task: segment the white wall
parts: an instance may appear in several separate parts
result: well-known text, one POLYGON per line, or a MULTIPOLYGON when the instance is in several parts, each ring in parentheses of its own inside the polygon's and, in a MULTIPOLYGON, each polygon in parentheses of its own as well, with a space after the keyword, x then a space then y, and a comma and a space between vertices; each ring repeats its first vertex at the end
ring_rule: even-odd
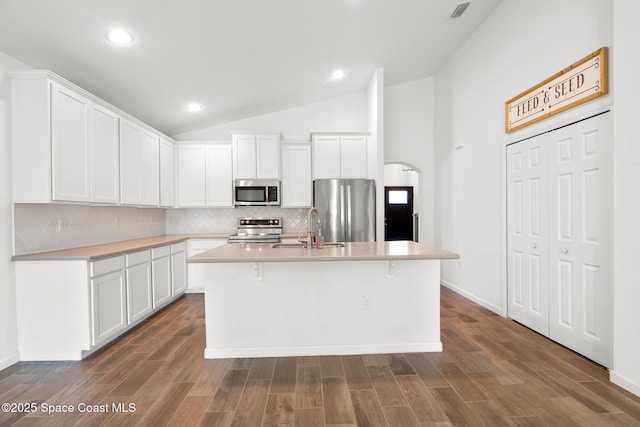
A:
MULTIPOLYGON (((504 314, 506 306, 504 278, 504 142, 533 131, 532 127, 508 136, 504 132, 504 102, 603 46, 612 46, 612 2, 608 0, 541 0, 534 2, 526 0, 511 0, 500 3, 492 14, 438 72, 435 78, 437 108, 435 112, 436 218, 437 245, 459 253, 462 259, 457 263, 443 263, 443 280, 454 289, 498 313, 504 314), (465 148, 453 150, 454 142, 462 142, 465 148)), ((561 120, 577 111, 557 115, 555 120, 561 120)), ((551 126, 552 120, 546 119, 538 127, 551 126)), ((611 96, 600 98, 599 103, 612 102, 611 96)), ((594 102, 584 108, 593 108, 594 102)))
POLYGON ((15 284, 13 264, 10 260, 13 253, 13 210, 11 188, 11 161, 10 138, 10 90, 9 79, 5 73, 6 69, 19 68, 25 69, 29 67, 0 52, 0 237, 0 371, 18 361, 17 324, 15 306, 15 284))
POLYGON ((367 114, 367 102, 366 93, 362 91, 351 95, 271 113, 225 124, 184 133, 172 136, 174 139, 182 141, 231 141, 231 131, 259 130, 264 131, 280 131, 284 140, 308 141, 310 132, 339 131, 368 131, 367 114))
POLYGON ((385 117, 385 155, 384 160, 386 164, 395 162, 407 164, 415 168, 420 174, 420 185, 419 185, 416 210, 420 213, 419 241, 433 246, 435 240, 434 229, 434 208, 435 186, 434 161, 434 78, 427 78, 401 84, 385 87, 384 107, 385 117))
POLYGON ((376 184, 376 240, 384 241, 384 149, 385 145, 384 134, 385 119, 384 108, 384 70, 381 66, 375 69, 367 89, 367 110, 368 129, 370 133, 370 139, 368 157, 368 169, 376 171, 374 175, 376 184))
POLYGON ((614 42, 615 48, 613 58, 615 65, 612 76, 616 88, 622 88, 615 93, 614 130, 614 287, 614 325, 612 381, 640 395, 640 315, 638 308, 640 300, 640 229, 640 192, 637 187, 640 182, 640 129, 638 125, 638 107, 637 100, 640 95, 640 84, 637 71, 640 66, 640 51, 636 42, 640 39, 640 29, 637 18, 640 14, 640 3, 636 0, 614 0, 614 42))

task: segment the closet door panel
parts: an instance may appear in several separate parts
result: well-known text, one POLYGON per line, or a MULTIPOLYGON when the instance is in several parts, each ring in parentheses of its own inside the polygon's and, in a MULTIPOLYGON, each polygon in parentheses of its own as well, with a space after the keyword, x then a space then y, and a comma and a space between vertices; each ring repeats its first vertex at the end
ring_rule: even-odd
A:
POLYGON ((547 235, 548 223, 546 215, 547 211, 546 186, 546 136, 543 135, 511 146, 507 147, 508 223, 508 311, 511 318, 547 336, 549 329, 548 292, 548 270, 547 235))
POLYGON ((549 337, 605 366, 610 365, 611 329, 611 238, 612 228, 610 148, 611 139, 610 114, 604 114, 555 131, 551 133, 550 148, 554 154, 550 158, 550 180, 556 184, 550 187, 550 240, 549 244, 551 273, 549 282, 552 298, 550 302, 551 316, 549 337))

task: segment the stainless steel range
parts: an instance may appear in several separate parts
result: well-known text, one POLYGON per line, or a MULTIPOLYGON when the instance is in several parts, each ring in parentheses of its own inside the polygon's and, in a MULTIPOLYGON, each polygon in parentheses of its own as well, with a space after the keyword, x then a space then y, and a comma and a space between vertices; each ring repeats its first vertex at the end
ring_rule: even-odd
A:
POLYGON ((282 232, 282 218, 238 218, 237 234, 229 236, 228 243, 279 243, 282 232))

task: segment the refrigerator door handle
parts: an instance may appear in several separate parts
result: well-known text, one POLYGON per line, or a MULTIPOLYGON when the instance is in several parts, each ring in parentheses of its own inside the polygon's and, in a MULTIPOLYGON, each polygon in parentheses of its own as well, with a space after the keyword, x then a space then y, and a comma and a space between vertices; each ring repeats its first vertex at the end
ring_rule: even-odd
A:
POLYGON ((351 185, 347 184, 346 183, 345 209, 345 213, 346 217, 345 224, 346 241, 352 241, 353 237, 352 230, 352 212, 351 185))
MULTIPOLYGON (((339 186, 340 193, 339 198, 341 207, 340 212, 340 222, 342 233, 346 233, 345 232, 346 228, 346 204, 345 187, 344 183, 339 186)), ((338 240, 347 241, 345 234, 339 236, 338 240)))

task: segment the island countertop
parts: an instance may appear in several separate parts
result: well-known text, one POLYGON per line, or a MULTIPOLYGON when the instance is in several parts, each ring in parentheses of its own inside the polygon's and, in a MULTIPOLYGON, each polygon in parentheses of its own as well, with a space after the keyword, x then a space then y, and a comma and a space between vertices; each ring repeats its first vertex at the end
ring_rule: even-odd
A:
POLYGON ((427 260, 458 259, 459 255, 455 253, 410 241, 398 241, 386 242, 345 242, 344 247, 326 246, 322 249, 313 248, 291 247, 274 248, 268 243, 227 244, 191 257, 186 260, 190 263, 244 263, 267 262, 305 262, 328 261, 364 261, 387 260, 427 260))

